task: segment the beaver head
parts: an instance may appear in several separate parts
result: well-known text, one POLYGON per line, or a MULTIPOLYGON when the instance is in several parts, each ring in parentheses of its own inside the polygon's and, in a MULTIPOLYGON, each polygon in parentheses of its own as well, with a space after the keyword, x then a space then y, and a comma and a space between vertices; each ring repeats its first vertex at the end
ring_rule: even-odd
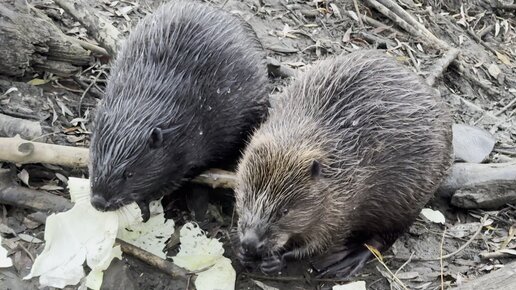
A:
POLYGON ((267 142, 257 144, 253 138, 241 161, 237 172, 236 203, 236 209, 238 214, 239 255, 243 263, 269 256, 279 255, 294 250, 298 256, 312 252, 328 244, 330 235, 326 234, 333 224, 327 220, 332 214, 328 211, 336 205, 331 205, 327 182, 325 176, 324 164, 325 160, 319 151, 305 148, 301 144, 283 147, 277 143, 267 142))

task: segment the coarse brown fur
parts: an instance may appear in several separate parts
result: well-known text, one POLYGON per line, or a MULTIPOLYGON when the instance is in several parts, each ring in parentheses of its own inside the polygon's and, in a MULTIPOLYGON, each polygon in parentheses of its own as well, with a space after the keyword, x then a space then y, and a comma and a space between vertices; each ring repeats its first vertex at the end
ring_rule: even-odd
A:
MULTIPOLYGON (((238 231, 241 241, 251 234, 259 239, 258 256, 264 258, 288 252, 297 257, 304 257, 323 253, 330 248, 364 242, 373 237, 383 238, 386 248, 410 225, 436 190, 451 164, 451 119, 442 99, 416 75, 383 53, 376 51, 361 51, 320 61, 303 74, 274 99, 268 120, 255 132, 239 164, 237 173, 236 208, 239 216, 238 231)), ((247 258, 244 249, 243 260, 247 258)))
POLYGON ((160 197, 165 190, 172 191, 188 179, 211 167, 221 167, 236 161, 245 142, 252 131, 266 116, 268 107, 268 84, 264 51, 252 28, 240 18, 218 8, 195 1, 173 1, 162 6, 139 22, 121 48, 112 66, 104 98, 96 114, 91 147, 91 170, 92 202, 99 210, 114 210, 135 200, 142 208, 151 200, 160 197))

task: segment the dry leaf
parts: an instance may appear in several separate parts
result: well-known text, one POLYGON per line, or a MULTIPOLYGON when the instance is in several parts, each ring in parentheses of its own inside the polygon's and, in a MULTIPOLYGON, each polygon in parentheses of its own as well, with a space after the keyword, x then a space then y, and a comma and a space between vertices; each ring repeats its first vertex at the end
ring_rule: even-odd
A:
POLYGON ((334 14, 340 19, 342 19, 342 16, 338 7, 333 3, 331 3, 330 6, 331 7, 334 14))
POLYGON ((421 216, 422 214, 425 218, 434 223, 438 223, 445 224, 445 218, 443 214, 440 211, 429 209, 430 208, 426 208, 421 211, 421 216))
POLYGON ((36 78, 34 79, 33 79, 27 82, 28 84, 36 86, 45 84, 49 82, 51 80, 47 80, 36 78))
POLYGON ((349 16, 353 19, 358 22, 359 20, 358 16, 357 15, 354 11, 349 10, 347 11, 349 16))
POLYGON ((31 236, 30 235, 21 233, 22 234, 18 234, 18 237, 22 240, 26 242, 33 243, 38 243, 36 244, 43 243, 43 241, 35 237, 31 236))
POLYGON ((496 20, 495 27, 495 37, 498 36, 498 35, 500 31, 500 23, 497 21, 496 20))
POLYGON ((342 42, 344 42, 345 43, 350 41, 351 28, 348 28, 346 32, 345 33, 342 38, 342 42))
POLYGON ((501 62, 505 64, 510 66, 511 64, 511 63, 508 56, 497 51, 495 51, 498 58, 501 62))
POLYGON ((498 67, 499 66, 493 63, 489 66, 488 70, 492 77, 497 78, 498 76, 501 72, 500 68, 498 67))
POLYGON ((25 185, 30 186, 29 183, 29 174, 24 168, 22 171, 17 174, 19 175, 17 175, 20 179, 25 185))

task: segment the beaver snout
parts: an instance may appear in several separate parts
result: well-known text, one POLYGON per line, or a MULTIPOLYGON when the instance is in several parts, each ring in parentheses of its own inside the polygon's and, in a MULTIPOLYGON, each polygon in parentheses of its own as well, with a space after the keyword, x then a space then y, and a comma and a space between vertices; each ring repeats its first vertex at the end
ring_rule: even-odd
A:
POLYGON ((91 203, 94 208, 100 211, 112 211, 116 210, 122 206, 123 204, 106 200, 104 197, 98 194, 93 194, 91 198, 91 203))
POLYGON ((260 239, 255 231, 247 231, 241 240, 241 251, 244 256, 260 256, 263 251, 264 247, 264 243, 260 239))

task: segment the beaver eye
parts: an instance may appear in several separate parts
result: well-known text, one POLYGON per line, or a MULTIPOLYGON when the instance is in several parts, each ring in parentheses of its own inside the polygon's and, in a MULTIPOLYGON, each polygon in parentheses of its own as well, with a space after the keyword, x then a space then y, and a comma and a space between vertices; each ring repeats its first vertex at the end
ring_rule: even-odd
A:
POLYGON ((125 171, 124 173, 124 177, 127 179, 131 178, 132 176, 133 178, 134 173, 129 171, 125 171))
POLYGON ((281 212, 283 217, 284 216, 287 214, 288 214, 289 211, 288 208, 283 208, 281 212))

